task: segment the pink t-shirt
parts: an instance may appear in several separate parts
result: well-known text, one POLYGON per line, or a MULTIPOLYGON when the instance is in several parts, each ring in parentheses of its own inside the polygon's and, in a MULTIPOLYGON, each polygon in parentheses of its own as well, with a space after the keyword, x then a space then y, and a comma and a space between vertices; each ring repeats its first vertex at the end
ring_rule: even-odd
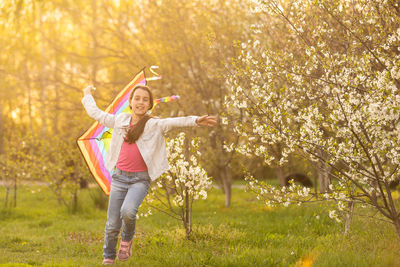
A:
POLYGON ((136 143, 130 144, 129 143, 124 141, 122 145, 116 167, 121 170, 123 171, 132 172, 139 172, 148 171, 147 167, 139 150, 136 143))

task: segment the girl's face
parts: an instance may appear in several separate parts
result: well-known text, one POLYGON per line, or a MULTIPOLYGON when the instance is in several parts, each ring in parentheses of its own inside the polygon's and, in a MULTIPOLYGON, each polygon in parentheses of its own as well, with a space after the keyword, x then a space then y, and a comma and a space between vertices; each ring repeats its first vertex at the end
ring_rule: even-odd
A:
POLYGON ((130 104, 132 108, 132 111, 135 115, 142 116, 150 109, 150 97, 149 93, 146 90, 138 88, 134 93, 130 104))

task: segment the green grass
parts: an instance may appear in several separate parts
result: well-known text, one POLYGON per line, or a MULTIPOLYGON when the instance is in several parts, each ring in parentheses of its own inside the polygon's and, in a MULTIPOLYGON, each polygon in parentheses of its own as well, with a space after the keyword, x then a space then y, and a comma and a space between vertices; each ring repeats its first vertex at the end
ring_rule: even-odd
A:
MULTIPOLYGON (((116 266, 294 266, 313 261, 315 266, 400 266, 400 243, 392 226, 382 222, 358 218, 353 221, 351 233, 347 236, 342 235, 343 226, 334 222, 327 217, 324 207, 316 204, 296 207, 268 209, 251 194, 238 188, 233 188, 232 208, 224 208, 224 195, 217 189, 212 189, 207 200, 195 202, 193 215, 194 227, 191 240, 186 240, 181 223, 158 212, 147 218, 138 219, 132 258, 126 263, 117 262, 116 266)), ((0 209, 0 266, 99 266, 102 260, 103 231, 106 220, 106 210, 96 208, 92 197, 98 188, 80 191, 79 212, 73 213, 58 205, 56 199, 46 187, 21 187, 19 191, 18 206, 12 209, 0 209)), ((0 202, 4 199, 4 188, 0 188, 0 202)))

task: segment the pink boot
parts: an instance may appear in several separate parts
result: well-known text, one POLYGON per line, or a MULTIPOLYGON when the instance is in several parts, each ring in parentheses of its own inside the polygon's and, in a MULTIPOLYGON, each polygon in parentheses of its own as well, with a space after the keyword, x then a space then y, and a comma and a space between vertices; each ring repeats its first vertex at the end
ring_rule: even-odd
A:
POLYGON ((132 244, 132 240, 128 242, 129 241, 125 241, 121 240, 119 249, 118 254, 118 258, 120 261, 124 261, 128 260, 128 259, 131 255, 132 251, 131 250, 132 244))
POLYGON ((113 265, 114 261, 114 259, 105 258, 102 263, 102 265, 113 265))

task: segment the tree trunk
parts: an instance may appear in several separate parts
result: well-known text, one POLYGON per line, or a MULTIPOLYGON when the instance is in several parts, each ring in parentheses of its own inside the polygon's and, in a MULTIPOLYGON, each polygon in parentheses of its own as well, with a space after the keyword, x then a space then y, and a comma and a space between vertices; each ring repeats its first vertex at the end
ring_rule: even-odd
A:
POLYGON ((42 122, 42 126, 41 130, 42 136, 46 136, 47 124, 47 105, 46 78, 46 69, 45 71, 46 63, 46 59, 45 40, 45 36, 43 26, 43 3, 41 3, 39 9, 39 25, 41 40, 41 73, 40 77, 41 91, 41 106, 42 122))
POLYGON ((320 162, 321 165, 320 170, 319 177, 320 193, 324 193, 328 191, 329 190, 330 180, 329 174, 331 168, 324 163, 322 162, 320 162))
POLYGON ((190 215, 191 217, 190 201, 188 191, 186 187, 185 192, 185 205, 183 213, 183 223, 185 228, 186 238, 187 239, 191 238, 190 237, 191 230, 191 224, 190 215))
POLYGON ((324 193, 328 191, 329 190, 330 180, 330 176, 331 167, 324 162, 328 159, 328 155, 324 152, 322 151, 318 151, 318 153, 322 159, 319 162, 319 176, 318 174, 319 181, 319 185, 320 193, 324 193))
POLYGON ((33 132, 33 125, 32 106, 32 99, 31 86, 29 72, 27 64, 27 63, 26 59, 24 63, 25 81, 25 85, 27 89, 28 99, 28 114, 29 124, 29 128, 31 135, 33 132))
POLYGON ((0 102, 0 134, 1 132, 0 137, 0 155, 4 153, 4 127, 3 122, 2 107, 0 102))
POLYGON ((225 197, 225 207, 230 207, 231 204, 232 178, 231 170, 229 166, 225 166, 220 168, 220 177, 222 181, 222 184, 225 197))
POLYGON ((284 167, 282 166, 278 166, 276 169, 276 173, 279 183, 281 187, 285 186, 286 183, 285 178, 284 171, 284 167))
POLYGON ((92 85, 96 87, 97 85, 97 72, 98 68, 97 55, 98 51, 97 36, 97 0, 92 0, 91 4, 93 13, 92 18, 92 22, 91 29, 92 33, 91 35, 92 39, 90 43, 90 47, 91 51, 90 50, 91 62, 91 77, 90 77, 92 85))
POLYGON ((5 200, 4 207, 7 208, 8 204, 8 198, 10 189, 6 186, 5 188, 6 190, 5 200))
POLYGON ((397 235, 399 239, 400 242, 400 218, 398 217, 393 221, 395 226, 397 235))
POLYGON ((318 199, 318 190, 317 185, 319 178, 319 162, 312 161, 312 164, 313 168, 312 168, 314 184, 314 192, 317 199, 318 199))
POLYGON ((76 212, 78 208, 78 194, 77 190, 74 190, 73 197, 73 212, 76 212))
POLYGON ((56 65, 54 69, 55 91, 54 110, 53 115, 54 113, 53 124, 53 133, 54 135, 58 135, 58 130, 59 112, 60 100, 60 87, 58 81, 58 60, 56 57, 56 65))
POLYGON ((15 175, 14 180, 14 207, 18 206, 17 205, 17 178, 15 175))
POLYGON ((350 231, 351 221, 353 216, 354 206, 354 201, 352 201, 348 203, 348 210, 345 215, 345 235, 347 235, 350 231))

